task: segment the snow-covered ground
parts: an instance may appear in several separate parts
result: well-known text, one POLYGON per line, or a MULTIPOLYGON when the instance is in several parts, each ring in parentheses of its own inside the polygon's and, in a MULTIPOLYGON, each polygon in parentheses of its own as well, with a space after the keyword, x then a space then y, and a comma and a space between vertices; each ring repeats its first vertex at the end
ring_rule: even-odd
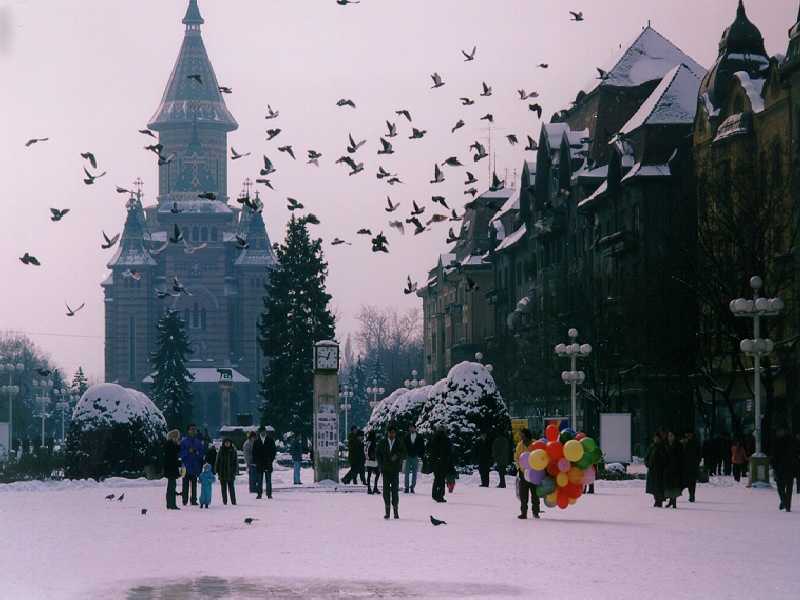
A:
POLYGON ((88 482, 0 485, 0 597, 18 599, 101 598, 138 600, 228 598, 471 598, 580 597, 594 600, 711 598, 716 599, 797 598, 800 548, 800 500, 795 513, 779 512, 777 495, 774 490, 749 490, 727 477, 699 487, 697 504, 679 500, 679 510, 653 508, 641 481, 599 482, 595 496, 585 496, 567 510, 548 509, 541 520, 519 521, 514 489, 479 488, 474 478, 460 479, 447 504, 434 504, 429 496, 430 480, 424 476, 414 496, 400 494, 400 520, 384 521, 382 500, 357 488, 292 487, 290 471, 277 471, 274 500, 254 500, 242 479, 237 487, 239 507, 222 506, 217 485, 210 510, 189 507, 177 512, 163 509, 164 486, 157 482, 112 480, 99 484, 88 482), (105 501, 105 494, 125 492, 124 502, 105 501), (432 527, 429 515, 448 521, 446 526, 432 527), (258 518, 252 525, 243 524, 244 517, 258 518))

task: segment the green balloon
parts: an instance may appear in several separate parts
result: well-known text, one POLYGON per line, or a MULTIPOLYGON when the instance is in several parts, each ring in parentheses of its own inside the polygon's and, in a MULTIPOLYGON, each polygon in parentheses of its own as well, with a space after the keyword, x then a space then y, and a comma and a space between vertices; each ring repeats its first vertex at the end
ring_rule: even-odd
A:
POLYGON ((585 452, 590 453, 596 449, 597 445, 594 439, 586 437, 581 440, 581 444, 582 444, 585 452))
POLYGON ((599 447, 595 447, 595 448, 591 453, 591 458, 592 464, 598 464, 602 459, 602 452, 599 447))
POLYGON ((574 439, 575 434, 570 429, 565 429, 560 433, 559 440, 562 444, 574 439))
POLYGON ((585 469, 591 465, 595 463, 592 462, 592 453, 588 452, 585 452, 582 458, 578 462, 574 463, 578 468, 585 469))

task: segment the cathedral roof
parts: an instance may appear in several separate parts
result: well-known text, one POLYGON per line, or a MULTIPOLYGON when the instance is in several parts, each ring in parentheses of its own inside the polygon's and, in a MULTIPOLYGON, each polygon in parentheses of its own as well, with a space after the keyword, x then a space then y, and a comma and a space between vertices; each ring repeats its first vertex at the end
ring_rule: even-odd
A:
POLYGON ((728 52, 735 53, 744 53, 766 55, 766 51, 763 37, 757 27, 747 17, 745 8, 742 0, 739 0, 735 21, 723 32, 719 45, 719 49, 720 53, 728 52))
POLYGON ((261 211, 253 211, 248 208, 244 208, 242 217, 245 222, 246 230, 242 231, 245 235, 249 248, 239 251, 239 255, 235 262, 235 266, 252 267, 268 267, 276 264, 276 259, 266 230, 261 211), (244 215, 245 211, 251 213, 245 220, 244 215))
POLYGON ((146 231, 144 227, 144 214, 141 203, 138 199, 132 198, 128 205, 128 210, 125 225, 116 252, 107 265, 108 268, 119 267, 129 267, 156 266, 157 264, 145 246, 146 231))
POLYGON ((184 39, 160 104, 150 121, 148 127, 156 131, 174 126, 192 123, 195 116, 200 124, 211 124, 227 131, 238 129, 238 124, 226 106, 219 88, 219 84, 203 43, 200 27, 204 22, 197 5, 197 0, 190 0, 183 22, 186 26, 184 39))

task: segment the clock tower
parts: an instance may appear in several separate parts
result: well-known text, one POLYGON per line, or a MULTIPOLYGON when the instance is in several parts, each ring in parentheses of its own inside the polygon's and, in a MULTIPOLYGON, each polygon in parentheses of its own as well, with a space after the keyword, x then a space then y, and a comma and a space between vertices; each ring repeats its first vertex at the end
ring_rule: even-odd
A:
POLYGON ((333 341, 320 341, 315 344, 313 353, 314 367, 314 390, 313 441, 315 482, 328 480, 339 483, 339 462, 338 453, 339 447, 338 396, 339 343, 333 341))

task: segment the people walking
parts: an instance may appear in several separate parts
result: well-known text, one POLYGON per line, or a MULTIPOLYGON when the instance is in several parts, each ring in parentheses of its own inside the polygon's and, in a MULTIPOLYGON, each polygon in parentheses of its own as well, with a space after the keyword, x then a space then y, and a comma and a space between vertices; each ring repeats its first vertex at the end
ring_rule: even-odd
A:
POLYGON ((357 427, 352 427, 348 437, 347 445, 348 449, 348 461, 350 465, 350 469, 341 482, 345 484, 352 483, 357 483, 358 476, 361 475, 362 483, 366 484, 363 473, 365 458, 363 437, 363 433, 359 431, 357 427))
POLYGON ((302 485, 301 477, 302 457, 304 449, 304 445, 302 435, 298 433, 294 433, 291 438, 290 451, 293 467, 293 485, 302 485))
POLYGON ((665 496, 669 501, 667 506, 676 509, 677 507, 677 498, 682 496, 684 468, 684 461, 682 447, 673 431, 669 431, 667 435, 666 454, 666 458, 664 470, 664 492, 665 496))
POLYGON ((739 482, 741 478, 747 471, 747 466, 748 458, 745 445, 741 440, 734 440, 731 450, 731 459, 733 476, 736 482, 739 482))
POLYGON ((187 431, 187 435, 181 440, 180 449, 180 458, 185 469, 185 473, 182 482, 182 503, 185 507, 191 499, 191 505, 195 506, 198 504, 197 499, 197 479, 201 472, 204 459, 205 451, 203 442, 197 434, 198 432, 195 424, 189 424, 187 431), (191 486, 191 498, 189 495, 189 490, 191 486))
POLYGON ((201 473, 198 478, 200 483, 201 490, 199 500, 200 508, 209 508, 212 497, 212 490, 215 477, 212 467, 209 463, 204 463, 201 473))
POLYGON ((266 428, 263 426, 259 428, 258 435, 253 446, 253 459, 256 465, 257 477, 256 485, 257 499, 261 499, 264 492, 265 483, 267 499, 272 499, 272 479, 273 465, 276 455, 276 446, 274 440, 271 435, 273 431, 272 427, 266 428))
POLYGON ((499 481, 498 488, 506 488, 505 476, 507 471, 510 457, 510 444, 507 435, 502 431, 497 434, 492 442, 492 457, 497 469, 499 477, 499 481))
POLYGON ((791 513, 791 504, 793 489, 793 483, 796 467, 795 463, 796 457, 796 450, 793 439, 784 427, 779 427, 772 445, 771 462, 773 468, 780 501, 779 509, 791 513))
POLYGON ((406 458, 404 470, 404 493, 415 493, 415 489, 420 460, 424 458, 425 450, 425 442, 421 435, 419 435, 415 424, 410 424, 408 433, 405 437, 406 458))
POLYGON ((220 487, 223 505, 227 505, 228 496, 230 496, 232 506, 236 504, 236 497, 234 484, 238 471, 238 461, 236 449, 231 439, 225 438, 218 453, 215 469, 220 482, 220 487))
POLYGON ((452 469, 452 447, 445 428, 443 425, 439 425, 436 430, 428 446, 429 450, 428 452, 430 464, 434 475, 434 480, 432 488, 432 497, 434 501, 441 503, 446 502, 445 493, 446 478, 450 473, 452 469))
POLYGON ((177 480, 180 476, 180 432, 177 428, 168 432, 164 445, 163 452, 163 472, 164 476, 167 480, 166 497, 166 509, 179 510, 176 503, 177 487, 177 480))
POLYGON ((489 438, 486 432, 481 432, 476 440, 475 455, 478 465, 481 482, 480 487, 489 487, 491 467, 493 463, 492 448, 492 442, 489 438))
POLYGON ((520 502, 520 510, 519 519, 527 519, 528 501, 529 496, 533 517, 539 520, 540 506, 540 501, 536 492, 534 485, 525 479, 524 473, 519 467, 519 458, 522 453, 527 451, 532 441, 532 432, 527 428, 520 430, 520 440, 517 445, 515 450, 514 461, 518 466, 517 470, 518 474, 517 480, 518 494, 520 502))
POLYGON ((702 445, 703 465, 705 470, 709 476, 716 474, 717 465, 718 461, 716 456, 717 448, 717 444, 715 440, 711 438, 710 434, 708 434, 702 445))
POLYGON ((250 493, 257 493, 256 480, 257 471, 255 463, 253 459, 253 447, 257 436, 256 432, 250 431, 242 447, 248 479, 249 489, 250 493))
POLYGON ((377 458, 380 470, 383 476, 383 496, 385 507, 385 519, 390 519, 390 505, 393 510, 394 518, 399 520, 399 476, 406 453, 402 440, 398 439, 395 425, 389 425, 387 429, 387 437, 380 442, 377 449, 377 458))
POLYGON ((653 437, 653 441, 648 451, 645 463, 647 467, 646 484, 646 493, 654 496, 654 507, 662 507, 665 498, 664 485, 664 473, 666 462, 666 454, 664 441, 660 433, 656 432, 653 437))
POLYGON ((365 454, 367 459, 365 463, 367 470, 367 494, 378 494, 378 481, 380 477, 380 471, 378 467, 377 454, 377 436, 375 431, 371 430, 367 435, 367 440, 365 444, 365 454), (374 480, 371 485, 371 480, 374 475, 374 480))
POLYGON ((689 503, 695 503, 696 489, 700 459, 700 449, 693 431, 688 431, 685 436, 683 443, 682 453, 683 457, 683 481, 689 493, 689 503))

